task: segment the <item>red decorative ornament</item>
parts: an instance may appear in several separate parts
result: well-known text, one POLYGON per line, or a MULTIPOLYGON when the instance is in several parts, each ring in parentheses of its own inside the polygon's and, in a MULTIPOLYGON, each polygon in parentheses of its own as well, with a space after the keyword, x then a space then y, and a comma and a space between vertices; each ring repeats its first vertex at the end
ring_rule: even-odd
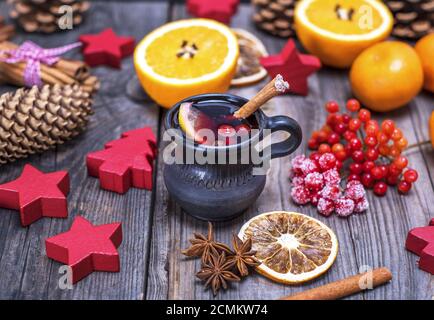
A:
POLYGON ((429 226, 424 227, 420 227, 412 229, 408 234, 406 242, 406 248, 420 257, 419 264, 419 268, 434 275, 434 217, 430 222, 429 226))
POLYGON ((71 268, 72 274, 72 283, 74 284, 94 271, 120 272, 120 261, 117 249, 120 245, 122 241, 122 232, 121 223, 115 223, 93 226, 89 221, 79 216, 75 218, 70 230, 49 238, 45 241, 47 257, 67 265, 71 268))
POLYGON ((269 77, 274 78, 277 74, 281 74, 285 80, 289 83, 290 87, 287 92, 303 95, 308 95, 308 87, 307 78, 312 74, 321 68, 321 62, 317 57, 310 55, 299 53, 296 48, 295 43, 291 38, 286 44, 282 51, 278 54, 261 58, 260 62, 264 68, 268 71, 269 77))
POLYGON ((85 62, 91 66, 106 65, 116 68, 121 68, 121 59, 134 53, 135 41, 134 37, 127 37, 117 36, 115 32, 110 28, 108 28, 98 34, 90 34, 82 35, 78 38, 83 44, 83 53, 85 62))
POLYGON ((230 23, 231 17, 236 13, 240 0, 187 0, 187 9, 190 14, 196 17, 213 19, 226 24, 230 23))
POLYGON ((16 210, 20 210, 20 217, 22 226, 27 226, 34 222, 42 217, 47 217, 66 218, 68 214, 67 202, 66 197, 69 192, 69 176, 67 171, 60 171, 49 173, 43 173, 27 163, 19 179, 0 185, 0 207, 16 210))
POLYGON ((120 139, 114 140, 106 144, 104 150, 93 152, 87 155, 87 166, 89 175, 99 178, 101 188, 123 194, 132 187, 150 190, 152 189, 153 161, 156 155, 156 139, 150 127, 136 129, 123 133, 120 139))

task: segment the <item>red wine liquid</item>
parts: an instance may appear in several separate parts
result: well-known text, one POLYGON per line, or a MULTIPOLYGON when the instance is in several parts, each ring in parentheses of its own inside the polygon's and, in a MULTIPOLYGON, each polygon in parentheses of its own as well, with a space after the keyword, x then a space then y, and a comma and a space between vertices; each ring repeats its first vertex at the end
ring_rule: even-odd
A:
MULTIPOLYGON (((253 115, 246 119, 239 119, 233 116, 234 112, 238 110, 239 107, 227 101, 209 101, 194 102, 191 108, 196 108, 199 112, 201 119, 195 122, 195 131, 198 131, 202 129, 209 129, 215 134, 216 145, 230 145, 235 144, 239 141, 237 136, 242 136, 250 134, 251 129, 258 129, 258 124, 257 119, 253 115)), ((201 142, 207 144, 206 141, 201 142)))

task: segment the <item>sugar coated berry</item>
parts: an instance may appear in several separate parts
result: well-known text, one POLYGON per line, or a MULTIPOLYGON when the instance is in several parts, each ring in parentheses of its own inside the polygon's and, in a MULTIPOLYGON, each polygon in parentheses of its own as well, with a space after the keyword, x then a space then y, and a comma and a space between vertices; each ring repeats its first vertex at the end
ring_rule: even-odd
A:
POLYGON ((328 199, 322 198, 321 197, 318 201, 317 208, 318 212, 323 215, 328 217, 329 216, 333 213, 334 209, 335 209, 334 202, 328 199))
POLYGON ((387 190, 387 184, 384 182, 380 181, 375 184, 373 189, 374 193, 378 196, 384 196, 386 194, 387 190))
POLYGON ((335 208, 335 210, 338 215, 342 217, 347 217, 353 213, 355 205, 354 201, 348 198, 344 197, 338 199, 334 202, 335 208))
POLYGON ((296 176, 294 177, 293 177, 291 181, 293 186, 304 186, 305 182, 304 183, 304 178, 300 176, 296 176))
POLYGON ((308 189, 302 186, 296 186, 291 189, 291 196, 294 202, 301 205, 306 204, 310 202, 310 194, 308 189))
POLYGON ((339 106, 337 102, 335 101, 328 101, 325 106, 326 111, 330 113, 335 113, 339 112, 339 106))
POLYGON ((355 201, 363 198, 366 194, 365 190, 363 186, 359 181, 353 180, 354 181, 349 181, 347 185, 344 193, 346 197, 355 201))
POLYGON ((325 171, 334 168, 336 165, 336 157, 331 153, 325 153, 320 157, 318 162, 321 170, 325 171))
POLYGON ((401 194, 405 194, 409 192, 412 186, 412 184, 407 182, 408 181, 403 180, 398 183, 398 190, 401 194))
POLYGON ((340 184, 341 180, 341 178, 339 172, 334 168, 323 172, 322 176, 323 174, 324 183, 328 185, 336 186, 340 184))
POLYGON ((341 195, 340 187, 331 185, 326 185, 319 193, 321 197, 330 200, 337 200, 341 195))
POLYGON ((359 200, 355 202, 354 213, 362 213, 366 211, 369 207, 369 203, 365 196, 359 200))
POLYGON ((291 166, 296 175, 302 174, 301 167, 306 159, 306 156, 304 155, 298 155, 292 159, 291 162, 291 166))
POLYGON ((418 174, 416 170, 412 169, 409 169, 405 171, 403 176, 405 181, 409 183, 413 183, 417 181, 418 177, 418 174))
POLYGON ((324 184, 324 179, 322 174, 318 172, 312 172, 314 173, 310 173, 306 176, 304 180, 305 186, 311 190, 319 190, 323 188, 324 184))

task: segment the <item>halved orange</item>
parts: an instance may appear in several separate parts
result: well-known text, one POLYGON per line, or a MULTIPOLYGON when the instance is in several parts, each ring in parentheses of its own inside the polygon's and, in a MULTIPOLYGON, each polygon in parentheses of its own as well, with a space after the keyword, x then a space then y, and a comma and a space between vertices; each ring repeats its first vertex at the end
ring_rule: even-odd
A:
POLYGON ((376 43, 381 41, 388 37, 392 30, 393 26, 393 17, 390 11, 381 1, 375 0, 302 0, 297 3, 295 14, 295 24, 297 35, 304 47, 311 53, 317 56, 324 64, 336 67, 343 68, 349 67, 357 56, 365 49, 376 43))
POLYGON ((255 269, 261 274, 275 281, 287 284, 293 284, 302 283, 314 279, 328 270, 335 261, 338 250, 338 241, 333 231, 320 221, 300 213, 281 211, 275 211, 261 214, 253 218, 242 227, 239 233, 240 240, 252 239, 252 249, 256 251, 255 257, 263 263, 255 269))
POLYGON ((239 53, 237 39, 233 33, 227 26, 213 20, 203 19, 187 19, 166 24, 149 33, 138 45, 135 50, 134 59, 135 68, 139 79, 146 92, 160 105, 168 108, 184 98, 197 94, 213 92, 224 92, 229 88, 231 80, 235 72, 239 53))

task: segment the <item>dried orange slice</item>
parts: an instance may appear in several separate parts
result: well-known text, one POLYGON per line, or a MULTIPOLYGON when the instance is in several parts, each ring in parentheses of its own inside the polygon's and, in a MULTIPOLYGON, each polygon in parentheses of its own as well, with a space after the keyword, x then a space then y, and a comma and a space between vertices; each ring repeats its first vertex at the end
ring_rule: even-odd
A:
POLYGON ((349 67, 356 57, 365 49, 380 41, 384 40, 391 33, 393 25, 393 18, 392 14, 385 4, 377 0, 302 0, 297 3, 295 14, 295 25, 298 38, 306 49, 311 53, 317 56, 324 64, 336 67, 343 68, 349 67))
POLYGON ((245 86, 253 84, 262 80, 267 76, 267 71, 262 66, 260 62, 260 58, 267 56, 268 52, 262 42, 255 36, 251 33, 243 29, 232 29, 236 36, 238 41, 240 54, 238 60, 236 73, 231 82, 231 86, 245 86))
POLYGON ((188 19, 172 22, 164 25, 151 32, 139 43, 135 50, 134 57, 135 68, 139 79, 143 87, 150 97, 162 106, 169 108, 179 101, 193 95, 212 92, 226 92, 235 73, 239 53, 237 39, 231 30, 223 24, 210 19, 188 19))
POLYGON ((319 276, 328 270, 334 262, 338 252, 338 241, 333 231, 321 222, 308 216, 294 212, 276 211, 261 214, 253 218, 242 227, 239 233, 239 238, 245 240, 251 237, 253 245, 251 249, 256 250, 256 256, 262 263, 256 270, 263 275, 275 281, 287 284, 294 284, 306 282, 319 276))

